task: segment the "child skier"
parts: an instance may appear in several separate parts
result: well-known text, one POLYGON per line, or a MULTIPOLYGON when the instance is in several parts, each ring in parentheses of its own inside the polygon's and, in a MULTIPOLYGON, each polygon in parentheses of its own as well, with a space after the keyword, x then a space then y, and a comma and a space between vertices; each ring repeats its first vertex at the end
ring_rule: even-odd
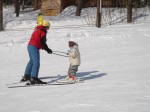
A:
POLYGON ((27 65, 26 66, 25 72, 23 78, 22 77, 21 82, 28 81, 29 81, 31 85, 38 84, 46 84, 46 82, 41 81, 38 77, 39 70, 40 66, 40 54, 39 50, 42 49, 43 49, 49 53, 50 54, 52 54, 52 50, 48 48, 47 44, 46 43, 46 38, 47 30, 49 29, 50 25, 49 21, 44 20, 42 24, 42 25, 36 27, 35 31, 33 32, 27 47, 28 48, 28 52, 30 60, 29 61, 27 65))
POLYGON ((67 81, 71 82, 75 82, 76 80, 76 72, 78 71, 78 67, 79 67, 81 62, 80 59, 80 54, 78 46, 78 44, 73 41, 68 41, 68 45, 70 49, 67 54, 69 57, 70 66, 68 70, 68 75, 65 79, 66 83, 67 81))

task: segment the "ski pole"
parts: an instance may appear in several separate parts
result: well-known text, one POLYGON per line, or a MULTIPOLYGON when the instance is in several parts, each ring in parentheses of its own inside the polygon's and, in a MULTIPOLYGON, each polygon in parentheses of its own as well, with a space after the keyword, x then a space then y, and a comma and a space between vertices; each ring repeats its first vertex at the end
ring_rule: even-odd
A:
POLYGON ((67 56, 55 53, 51 53, 59 56, 67 57, 69 56, 67 56))
POLYGON ((54 51, 52 52, 60 53, 67 54, 67 53, 59 51, 54 51))

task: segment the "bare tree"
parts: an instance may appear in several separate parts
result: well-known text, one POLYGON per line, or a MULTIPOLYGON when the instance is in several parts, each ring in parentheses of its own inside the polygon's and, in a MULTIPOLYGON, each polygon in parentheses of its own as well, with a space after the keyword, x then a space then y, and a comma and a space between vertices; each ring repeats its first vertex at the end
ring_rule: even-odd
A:
POLYGON ((77 3, 76 16, 80 16, 83 5, 83 2, 85 1, 81 0, 76 1, 79 3, 77 3))
POLYGON ((145 0, 145 5, 146 5, 150 6, 150 0, 145 0))
POLYGON ((127 5, 127 22, 130 23, 132 22, 132 0, 128 0, 127 5))
POLYGON ((97 27, 101 27, 101 8, 102 0, 97 0, 97 12, 96 25, 97 27))
POLYGON ((41 0, 33 0, 33 4, 34 10, 38 10, 41 3, 41 0))
POLYGON ((15 9, 16 17, 19 17, 20 7, 19 0, 14 0, 15 4, 15 9))
POLYGON ((21 0, 22 4, 22 10, 24 10, 25 6, 25 0, 21 0))
POLYGON ((0 0, 0 31, 4 30, 3 29, 3 0, 0 0))

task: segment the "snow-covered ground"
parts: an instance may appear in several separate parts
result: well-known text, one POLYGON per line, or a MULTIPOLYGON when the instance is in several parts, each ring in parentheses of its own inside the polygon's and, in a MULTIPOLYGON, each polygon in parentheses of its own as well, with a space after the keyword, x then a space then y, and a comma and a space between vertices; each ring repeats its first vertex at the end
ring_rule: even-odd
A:
MULTIPOLYGON (((62 17, 65 12, 59 16, 55 17, 44 17, 51 20, 51 27, 47 36, 47 42, 49 47, 54 51, 68 52, 68 47, 67 42, 71 39, 78 42, 80 50, 82 63, 76 76, 86 79, 84 83, 79 83, 71 85, 53 85, 36 87, 18 88, 7 88, 7 84, 19 81, 24 74, 24 70, 29 58, 26 47, 34 28, 37 17, 37 11, 34 12, 22 13, 18 19, 9 10, 5 9, 4 12, 5 31, 0 32, 0 98, 0 112, 149 112, 150 108, 150 43, 150 22, 131 24, 124 23, 107 26, 100 28, 84 26, 83 21, 84 20, 79 17, 74 18, 71 16, 62 17)), ((43 81, 49 81, 53 82, 56 78, 59 73, 62 77, 66 75, 68 70, 69 62, 68 58, 52 54, 48 54, 44 51, 41 51, 41 66, 39 76, 43 81)), ((75 13, 75 10, 66 10, 72 15, 75 13)), ((147 16, 147 21, 150 21, 150 13, 147 16)))

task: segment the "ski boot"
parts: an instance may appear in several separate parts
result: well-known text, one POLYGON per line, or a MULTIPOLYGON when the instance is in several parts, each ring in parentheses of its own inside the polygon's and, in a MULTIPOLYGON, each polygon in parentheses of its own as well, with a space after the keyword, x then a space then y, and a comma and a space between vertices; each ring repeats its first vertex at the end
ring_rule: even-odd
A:
POLYGON ((47 83, 40 80, 39 78, 31 77, 30 80, 30 85, 41 84, 47 84, 47 83))
POLYGON ((28 75, 24 75, 20 81, 21 82, 25 82, 30 80, 30 76, 28 75))

